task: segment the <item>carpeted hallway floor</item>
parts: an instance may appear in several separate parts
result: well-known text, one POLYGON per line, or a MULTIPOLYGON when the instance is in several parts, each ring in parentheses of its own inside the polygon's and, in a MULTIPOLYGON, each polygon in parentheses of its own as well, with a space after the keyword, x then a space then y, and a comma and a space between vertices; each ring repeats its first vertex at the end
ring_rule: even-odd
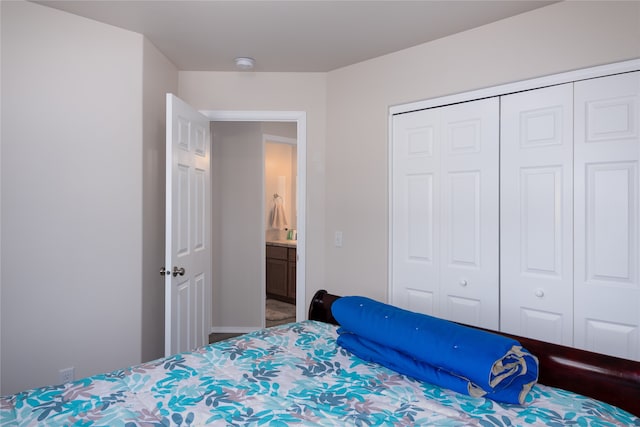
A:
MULTIPOLYGON (((266 327, 270 327, 288 323, 295 322, 295 305, 272 299, 267 299, 266 302, 265 314, 266 322, 265 320, 266 327)), ((221 341, 241 335, 241 333, 213 333, 209 335, 209 343, 221 341)))

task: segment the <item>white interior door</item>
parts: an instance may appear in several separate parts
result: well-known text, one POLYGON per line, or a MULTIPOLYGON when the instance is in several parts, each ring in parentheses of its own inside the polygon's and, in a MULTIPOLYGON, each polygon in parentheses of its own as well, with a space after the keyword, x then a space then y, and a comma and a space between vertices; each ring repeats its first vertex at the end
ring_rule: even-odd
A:
POLYGON ((392 149, 391 302, 403 308, 473 325, 498 329, 498 99, 489 99, 418 111, 394 116, 392 149))
POLYGON ((575 249, 575 346, 589 350, 640 361, 640 190, 640 71, 582 81, 575 84, 575 226, 576 230, 575 249))
POLYGON ((499 176, 499 102, 497 97, 457 104, 442 108, 441 122, 442 126, 441 144, 442 172, 441 201, 441 316, 452 321, 497 330, 499 326, 499 285, 498 280, 499 176))
POLYGON ((210 134, 209 119, 172 94, 167 94, 166 191, 166 220, 165 267, 168 271, 165 277, 165 355, 187 351, 206 344, 210 314, 211 276, 211 231, 210 134))
POLYGON ((392 209, 391 240, 392 250, 391 303, 410 310, 431 315, 438 315, 439 288, 440 238, 439 228, 440 216, 439 208, 440 176, 440 109, 429 109, 420 111, 393 116, 392 165, 392 209))
POLYGON ((566 345, 572 345, 573 317, 573 214, 572 210, 573 178, 572 168, 573 152, 573 85, 569 83, 505 96, 501 97, 501 226, 501 331, 566 345))

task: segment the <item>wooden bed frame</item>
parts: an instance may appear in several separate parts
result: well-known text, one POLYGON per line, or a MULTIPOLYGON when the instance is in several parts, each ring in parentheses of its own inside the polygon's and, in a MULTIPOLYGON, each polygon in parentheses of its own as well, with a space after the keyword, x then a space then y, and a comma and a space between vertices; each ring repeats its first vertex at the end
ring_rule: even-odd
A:
MULTIPOLYGON (((640 362, 605 355, 504 333, 499 334, 516 339, 527 349, 539 358, 539 383, 571 391, 609 403, 640 417, 640 362)), ((309 307, 309 319, 339 325, 331 313, 331 304, 340 297, 329 293, 324 290, 319 290, 314 296, 309 307)))

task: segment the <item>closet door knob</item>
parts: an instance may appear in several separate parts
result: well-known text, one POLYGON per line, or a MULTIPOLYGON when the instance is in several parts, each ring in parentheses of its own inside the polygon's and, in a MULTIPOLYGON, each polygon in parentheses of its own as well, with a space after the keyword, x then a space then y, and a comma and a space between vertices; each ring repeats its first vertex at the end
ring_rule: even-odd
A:
POLYGON ((539 298, 542 298, 544 295, 544 291, 541 289, 537 289, 535 292, 535 296, 539 298))
POLYGON ((185 269, 183 267, 179 268, 176 266, 174 266, 172 275, 175 277, 179 275, 183 277, 185 273, 185 269))
POLYGON ((160 274, 161 276, 170 275, 171 273, 164 267, 163 266, 160 270, 160 274))
POLYGON ((461 285, 459 286, 466 287, 468 285, 468 281, 466 279, 462 279, 463 280, 460 280, 459 284, 461 285))

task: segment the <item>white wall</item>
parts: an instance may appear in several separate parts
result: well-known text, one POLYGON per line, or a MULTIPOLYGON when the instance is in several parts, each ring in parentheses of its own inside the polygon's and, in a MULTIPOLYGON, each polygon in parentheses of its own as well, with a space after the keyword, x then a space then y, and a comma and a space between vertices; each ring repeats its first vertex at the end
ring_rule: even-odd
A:
POLYGON ((151 67, 158 58, 145 43, 141 35, 32 3, 21 2, 2 2, 2 160, 1 170, 2 220, 1 251, 2 255, 1 290, 1 394, 8 394, 30 387, 58 383, 58 369, 74 366, 78 377, 123 367, 141 361, 141 354, 153 354, 157 337, 143 343, 142 317, 157 318, 157 312, 143 313, 143 263, 150 264, 143 253, 143 236, 151 231, 142 229, 143 215, 152 215, 153 228, 161 221, 149 210, 156 202, 143 197, 143 169, 153 180, 154 166, 144 164, 143 156, 153 151, 153 130, 145 127, 158 119, 158 112, 150 109, 143 114, 143 103, 153 102, 152 88, 166 78, 177 84, 176 76, 162 76, 160 71, 146 72, 145 76, 156 75, 158 80, 149 79, 149 87, 143 88, 144 65, 151 67))
POLYGON ((388 108, 394 105, 605 63, 640 57, 640 2, 562 2, 492 24, 328 73, 325 210, 326 219, 325 252, 325 278, 328 289, 343 294, 362 294, 382 300, 387 300, 388 269, 388 108), (337 230, 343 231, 343 248, 333 248, 333 233, 337 230))
POLYGON ((282 111, 305 111, 307 115, 307 214, 306 231, 307 235, 306 254, 306 299, 308 303, 316 290, 326 286, 324 278, 324 222, 325 208, 324 193, 325 171, 324 152, 326 121, 326 73, 269 73, 235 72, 197 72, 179 71, 179 96, 198 110, 259 110, 282 111))

